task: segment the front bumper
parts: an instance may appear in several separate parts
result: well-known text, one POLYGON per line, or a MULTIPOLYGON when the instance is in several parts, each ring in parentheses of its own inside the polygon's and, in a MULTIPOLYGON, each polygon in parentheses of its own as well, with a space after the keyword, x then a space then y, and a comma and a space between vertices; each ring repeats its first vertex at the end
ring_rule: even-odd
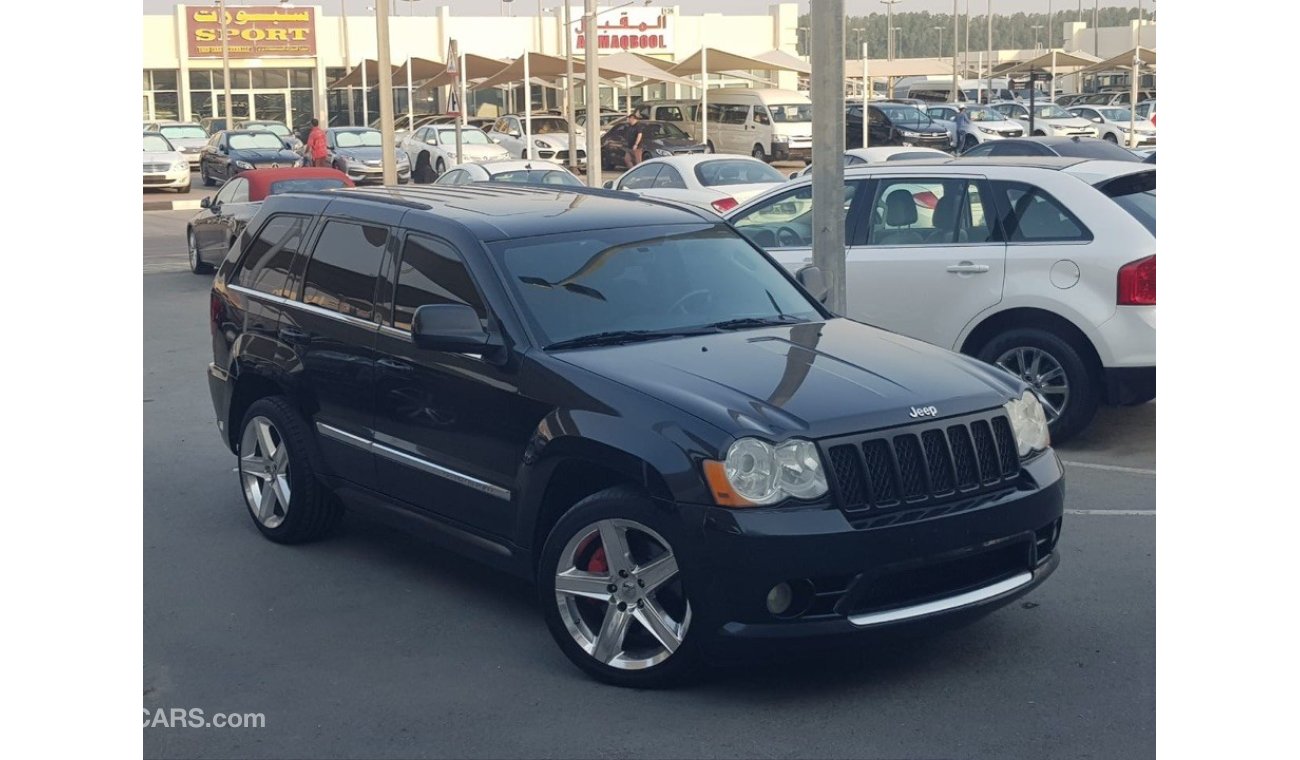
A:
POLYGON ((806 145, 799 143, 777 143, 775 142, 771 144, 771 153, 772 159, 777 161, 796 160, 801 160, 806 162, 810 162, 812 158, 812 149, 811 144, 806 145))
POLYGON ((695 570, 688 580, 697 610, 692 624, 704 632, 703 646, 712 660, 729 660, 794 642, 831 644, 849 642, 887 630, 920 630, 971 621, 1032 590, 1054 571, 1063 507, 1062 467, 1054 452, 1047 452, 1024 465, 1021 484, 1011 491, 973 499, 971 505, 954 513, 872 528, 855 528, 838 508, 828 505, 737 510, 715 507, 679 507, 694 527, 684 554, 695 570), (768 612, 765 598, 774 585, 784 582, 806 590, 796 607, 807 603, 806 612, 783 620, 768 612))
MULTIPOLYGON (((563 165, 567 164, 569 160, 569 150, 535 149, 531 151, 528 158, 563 165)), ((586 165, 586 152, 583 148, 577 151, 577 163, 580 165, 586 165)))
POLYGON ((948 135, 938 136, 922 136, 912 137, 899 134, 895 139, 895 145, 903 147, 924 147, 950 151, 952 147, 950 139, 948 135))
POLYGON ((177 188, 190 186, 191 180, 191 170, 187 167, 182 170, 171 170, 165 173, 155 173, 147 172, 143 174, 143 188, 177 188))
MULTIPOLYGON (((383 184, 383 167, 360 167, 348 165, 344 173, 357 185, 368 184, 383 184)), ((411 170, 409 164, 397 168, 398 183, 403 184, 408 183, 411 178, 411 170)))

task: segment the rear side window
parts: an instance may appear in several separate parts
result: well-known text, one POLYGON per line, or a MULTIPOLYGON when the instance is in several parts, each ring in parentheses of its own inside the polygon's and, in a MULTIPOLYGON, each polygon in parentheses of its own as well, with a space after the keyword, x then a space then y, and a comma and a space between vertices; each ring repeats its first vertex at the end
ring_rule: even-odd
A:
POLYGON ((749 106, 743 105, 723 105, 721 109, 721 114, 720 123, 727 124, 744 124, 748 118, 749 110, 749 106))
POLYGON ((376 226, 334 221, 329 221, 318 239, 306 272, 303 299, 305 303, 350 316, 368 320, 373 316, 375 285, 388 234, 387 228, 376 226))
POLYGON ((994 186, 1003 208, 1003 226, 1009 242, 1063 242, 1092 240, 1092 235, 1079 220, 1058 201, 1040 188, 1022 183, 1006 182, 995 182, 994 186))
POLYGON ((672 121, 680 121, 684 120, 681 110, 676 106, 668 106, 660 109, 658 118, 661 120, 672 121))
POLYGON ((444 242, 418 235, 409 235, 404 245, 398 278, 393 319, 393 326, 399 329, 409 329, 415 312, 421 305, 438 304, 463 304, 472 306, 481 319, 486 319, 486 309, 462 259, 457 251, 444 242))
POLYGON ((248 248, 232 280, 233 284, 279 297, 289 297, 287 284, 293 260, 302 250, 310 218, 302 216, 280 214, 270 218, 248 248))

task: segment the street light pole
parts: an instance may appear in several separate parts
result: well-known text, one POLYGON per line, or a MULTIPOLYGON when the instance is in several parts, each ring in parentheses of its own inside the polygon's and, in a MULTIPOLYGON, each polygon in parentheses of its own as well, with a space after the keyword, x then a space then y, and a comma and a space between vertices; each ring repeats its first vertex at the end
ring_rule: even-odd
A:
POLYGON ((992 54, 993 49, 992 40, 992 25, 993 21, 992 6, 992 0, 987 0, 987 17, 986 21, 987 41, 987 102, 991 103, 993 100, 992 76, 994 66, 994 62, 992 54))
POLYGON ((814 123, 820 125, 813 135, 812 186, 812 203, 813 265, 821 269, 828 287, 826 305, 834 313, 843 314, 846 304, 846 257, 843 202, 845 134, 844 125, 844 0, 819 0, 812 3, 810 31, 812 71, 811 82, 814 123))
POLYGON ((895 53, 893 38, 892 11, 892 6, 902 0, 880 0, 881 3, 886 4, 887 8, 887 60, 893 60, 895 53))
POLYGON ((953 79, 950 94, 950 102, 957 102, 958 80, 958 34, 959 30, 958 15, 958 0, 953 0, 953 15, 952 19, 953 39, 952 61, 953 71, 953 79))
POLYGON ((593 188, 601 186, 601 166, 599 140, 598 40, 596 33, 596 17, 597 9, 596 0, 585 0, 585 14, 583 19, 585 43, 584 65, 585 70, 587 127, 585 131, 587 160, 586 164, 588 185, 593 188))
POLYGON ((232 106, 231 81, 229 62, 226 11, 224 0, 217 0, 220 15, 222 44, 222 57, 224 88, 224 114, 226 121, 225 129, 234 129, 232 106))
POLYGON ((568 161, 570 170, 576 170, 577 166, 576 130, 574 100, 575 100, 572 43, 572 26, 570 0, 564 0, 564 23, 566 74, 565 117, 568 124, 568 143, 570 147, 568 161))
POLYGON ((390 58, 388 4, 381 1, 375 4, 380 97, 379 101, 383 178, 384 185, 388 186, 397 185, 396 163, 395 158, 396 148, 394 130, 392 70, 389 64, 390 58))
MULTIPOLYGON (((340 0, 341 20, 345 66, 345 76, 350 75, 353 70, 350 54, 348 31, 348 21, 346 11, 346 0, 340 0)), ((348 122, 349 126, 355 125, 355 113, 353 99, 353 86, 349 85, 346 90, 348 113, 348 122)))

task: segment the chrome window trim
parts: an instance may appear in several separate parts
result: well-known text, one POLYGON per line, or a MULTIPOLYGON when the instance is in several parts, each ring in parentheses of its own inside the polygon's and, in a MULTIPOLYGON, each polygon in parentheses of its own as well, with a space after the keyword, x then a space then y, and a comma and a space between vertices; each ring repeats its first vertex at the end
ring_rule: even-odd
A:
POLYGON ((915 605, 894 609, 848 616, 849 622, 858 627, 863 627, 901 621, 939 613, 982 602, 1012 591, 1032 582, 1034 575, 1027 571, 1010 578, 981 588, 953 596, 915 605))
MULTIPOLYGON (((361 449, 366 450, 390 460, 456 483, 508 502, 511 498, 511 491, 385 444, 370 440, 318 421, 316 425, 317 431, 324 436, 361 449)), ((410 446, 399 439, 385 436, 386 440, 396 445, 410 446)))
POLYGON ((253 297, 261 298, 279 304, 293 307, 360 327, 373 328, 379 325, 374 321, 361 318, 329 310, 322 307, 255 290, 243 286, 230 284, 227 289, 253 297))

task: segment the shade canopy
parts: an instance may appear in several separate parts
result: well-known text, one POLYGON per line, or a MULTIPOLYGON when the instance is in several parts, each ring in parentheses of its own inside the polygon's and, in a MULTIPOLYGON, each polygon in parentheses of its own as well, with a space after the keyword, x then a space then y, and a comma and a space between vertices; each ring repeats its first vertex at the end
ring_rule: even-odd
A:
MULTIPOLYGON (((377 60, 367 59, 353 69, 351 73, 329 85, 329 89, 366 85, 372 87, 378 85, 379 71, 379 64, 377 60)), ((398 66, 390 66, 395 82, 398 76, 398 66)), ((405 81, 403 72, 403 82, 405 81)))
POLYGON ((600 57, 598 61, 602 77, 616 74, 647 80, 690 86, 696 86, 695 82, 669 73, 660 64, 666 63, 672 66, 671 62, 659 61, 651 63, 654 59, 628 52, 622 52, 600 57))
POLYGON ((779 65, 785 70, 795 71, 804 74, 812 74, 811 64, 795 56, 783 51, 775 49, 753 57, 756 59, 779 65))
POLYGON ((1069 53, 1059 50, 1054 53, 1050 50, 1033 58, 1013 64, 1004 68, 995 67, 995 71, 1000 75, 1008 75, 1036 70, 1046 70, 1054 66, 1059 70, 1074 70, 1097 63, 1101 59, 1081 51, 1077 51, 1069 53))
MULTIPOLYGON (((566 62, 564 58, 537 53, 529 53, 529 77, 558 78, 566 75, 566 62)), ((524 81, 524 57, 520 56, 502 67, 497 71, 474 85, 473 90, 524 81)), ((598 74, 603 77, 610 78, 623 75, 617 71, 606 71, 602 67, 598 74)), ((585 73, 585 67, 583 63, 575 61, 573 67, 574 74, 585 73)))
MULTIPOLYGON (((492 58, 469 53, 462 54, 464 66, 464 77, 468 81, 485 79, 492 76, 508 65, 507 61, 492 58)), ((460 74, 453 74, 445 70, 425 84, 435 86, 453 85, 458 83, 460 74)))
MULTIPOLYGON (((915 76, 934 76, 945 75, 951 77, 953 71, 951 58, 909 58, 907 59, 868 59, 867 64, 867 73, 870 77, 877 78, 915 76)), ((857 79, 863 76, 863 63, 860 59, 844 61, 844 74, 846 78, 857 79)))
POLYGON ((707 50, 707 73, 717 73, 735 70, 745 71, 756 70, 771 71, 775 70, 802 71, 788 64, 736 54, 710 47, 701 49, 684 60, 676 63, 669 72, 678 75, 692 75, 701 73, 702 64, 705 51, 707 50))
POLYGON ((1090 73, 1125 69, 1132 68, 1135 54, 1143 66, 1156 67, 1156 50, 1152 48, 1134 48, 1121 54, 1094 64, 1080 71, 1080 73, 1090 73))
MULTIPOLYGON (((447 69, 445 64, 422 58, 413 58, 409 60, 412 83, 428 80, 440 75, 447 69)), ((393 86, 407 86, 407 64, 402 64, 394 75, 393 86)))

